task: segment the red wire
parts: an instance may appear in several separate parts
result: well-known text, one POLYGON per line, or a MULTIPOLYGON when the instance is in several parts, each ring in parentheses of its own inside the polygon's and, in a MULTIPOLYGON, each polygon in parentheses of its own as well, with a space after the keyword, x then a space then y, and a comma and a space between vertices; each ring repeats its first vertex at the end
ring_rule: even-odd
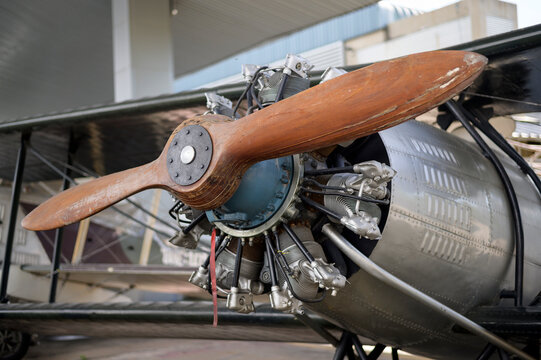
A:
POLYGON ((217 327, 218 319, 217 293, 216 273, 215 268, 215 253, 216 233, 216 229, 213 229, 211 237, 211 242, 210 265, 210 271, 211 283, 213 302, 213 308, 214 314, 213 323, 213 327, 217 327))

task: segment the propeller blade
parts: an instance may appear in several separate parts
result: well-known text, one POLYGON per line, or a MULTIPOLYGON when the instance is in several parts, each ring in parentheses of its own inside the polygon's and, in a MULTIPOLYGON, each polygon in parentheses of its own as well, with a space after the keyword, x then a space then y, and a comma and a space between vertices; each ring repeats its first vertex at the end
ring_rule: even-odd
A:
MULTIPOLYGON (((132 194, 148 188, 158 187, 168 190, 192 207, 205 210, 215 208, 226 202, 236 190, 244 173, 250 166, 259 161, 313 150, 371 134, 396 125, 423 113, 444 102, 470 85, 482 71, 488 60, 482 55, 460 51, 437 51, 412 55, 374 64, 323 83, 236 121, 220 115, 204 115, 185 121, 172 134, 159 158, 152 163, 101 178, 71 189, 50 199, 31 212, 23 221, 23 226, 30 230, 46 230, 69 224, 94 214, 132 194), (181 131, 190 125, 201 126, 207 131, 212 143, 212 154, 203 173, 192 183, 184 183, 178 180, 181 170, 171 172, 171 165, 178 154, 169 152, 170 147, 179 145, 179 149, 186 147, 188 143, 182 143, 181 131)), ((204 151, 191 152, 197 162, 204 151)))
POLYGON ((487 60, 484 56, 473 53, 457 51, 436 51, 417 54, 377 63, 331 80, 307 90, 239 120, 230 125, 227 129, 236 136, 230 138, 228 151, 237 153, 244 159, 256 161, 309 151, 371 134, 386 129, 425 112, 444 102, 471 84, 476 77, 484 69, 487 60))
POLYGON ((35 231, 52 229, 70 224, 83 219, 97 213, 127 197, 148 188, 156 187, 157 182, 154 175, 156 171, 156 161, 144 165, 101 177, 59 193, 36 208, 22 220, 22 226, 27 229, 35 231))
POLYGON ((211 135, 216 150, 210 168, 202 179, 191 187, 181 189, 178 195, 186 204, 199 209, 211 209, 220 206, 234 193, 245 170, 258 161, 309 151, 379 132, 423 113, 443 103, 470 85, 485 67, 487 60, 484 56, 475 53, 460 51, 432 51, 380 62, 346 74, 311 88, 231 123, 212 121, 203 124, 211 135))

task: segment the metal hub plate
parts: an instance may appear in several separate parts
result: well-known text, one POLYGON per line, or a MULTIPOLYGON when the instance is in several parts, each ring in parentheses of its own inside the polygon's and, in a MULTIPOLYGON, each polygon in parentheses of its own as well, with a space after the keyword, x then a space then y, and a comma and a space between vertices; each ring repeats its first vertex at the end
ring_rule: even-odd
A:
POLYGON ((190 185, 198 181, 204 175, 208 168, 212 157, 213 150, 211 137, 205 128, 199 125, 188 125, 176 134, 170 144, 167 155, 167 166, 168 172, 173 181, 180 185, 190 185))

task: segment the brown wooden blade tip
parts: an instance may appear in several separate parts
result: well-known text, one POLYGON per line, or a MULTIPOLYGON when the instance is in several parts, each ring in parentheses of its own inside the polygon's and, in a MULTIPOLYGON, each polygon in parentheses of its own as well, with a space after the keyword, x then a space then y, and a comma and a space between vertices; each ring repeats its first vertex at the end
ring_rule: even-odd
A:
POLYGON ((99 212, 125 198, 144 189, 157 186, 154 161, 148 164, 95 179, 62 192, 49 199, 30 212, 22 221, 22 226, 29 230, 35 231, 48 230, 64 226, 81 220, 99 212))

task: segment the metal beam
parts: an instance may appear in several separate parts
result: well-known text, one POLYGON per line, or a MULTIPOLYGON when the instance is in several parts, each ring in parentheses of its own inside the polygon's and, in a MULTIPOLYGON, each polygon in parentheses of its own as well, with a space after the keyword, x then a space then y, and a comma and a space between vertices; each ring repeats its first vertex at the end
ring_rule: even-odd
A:
POLYGON ((2 274, 0 286, 0 301, 4 303, 8 302, 7 294, 7 290, 13 243, 16 227, 17 214, 19 206, 20 192, 23 178, 26 156, 27 144, 30 138, 31 133, 22 133, 20 145, 18 153, 17 162, 12 187, 12 191, 8 229, 3 262, 2 267, 2 274))
POLYGON ((152 241, 154 233, 153 227, 155 226, 156 219, 155 217, 158 213, 162 190, 158 189, 154 191, 151 210, 152 215, 148 217, 147 222, 148 227, 146 228, 143 239, 140 255, 139 264, 142 265, 147 265, 150 255, 152 245, 152 241))
POLYGON ((87 218, 80 221, 77 235, 71 262, 73 264, 77 264, 81 262, 82 257, 87 237, 90 222, 90 218, 87 218))
MULTIPOLYGON (((56 229, 52 263, 51 272, 51 280, 49 298, 49 303, 53 303, 56 301, 56 297, 58 278, 58 272, 62 250, 63 231, 63 227, 56 229)), ((62 187, 62 191, 63 191, 69 188, 70 182, 71 169, 67 166, 65 169, 64 174, 66 175, 63 179, 62 187)), ((73 134, 70 130, 69 142, 68 145, 68 149, 67 164, 72 166, 73 134)))
POLYGON ((176 109, 189 106, 197 106, 204 105, 206 101, 205 91, 217 91, 218 94, 226 97, 233 98, 241 94, 245 87, 244 83, 230 85, 218 87, 211 90, 206 89, 196 90, 173 94, 155 97, 97 106, 47 115, 31 117, 0 122, 0 133, 25 129, 38 126, 45 126, 55 124, 65 126, 70 126, 78 122, 101 119, 110 116, 149 113, 159 111, 164 111, 176 109))

